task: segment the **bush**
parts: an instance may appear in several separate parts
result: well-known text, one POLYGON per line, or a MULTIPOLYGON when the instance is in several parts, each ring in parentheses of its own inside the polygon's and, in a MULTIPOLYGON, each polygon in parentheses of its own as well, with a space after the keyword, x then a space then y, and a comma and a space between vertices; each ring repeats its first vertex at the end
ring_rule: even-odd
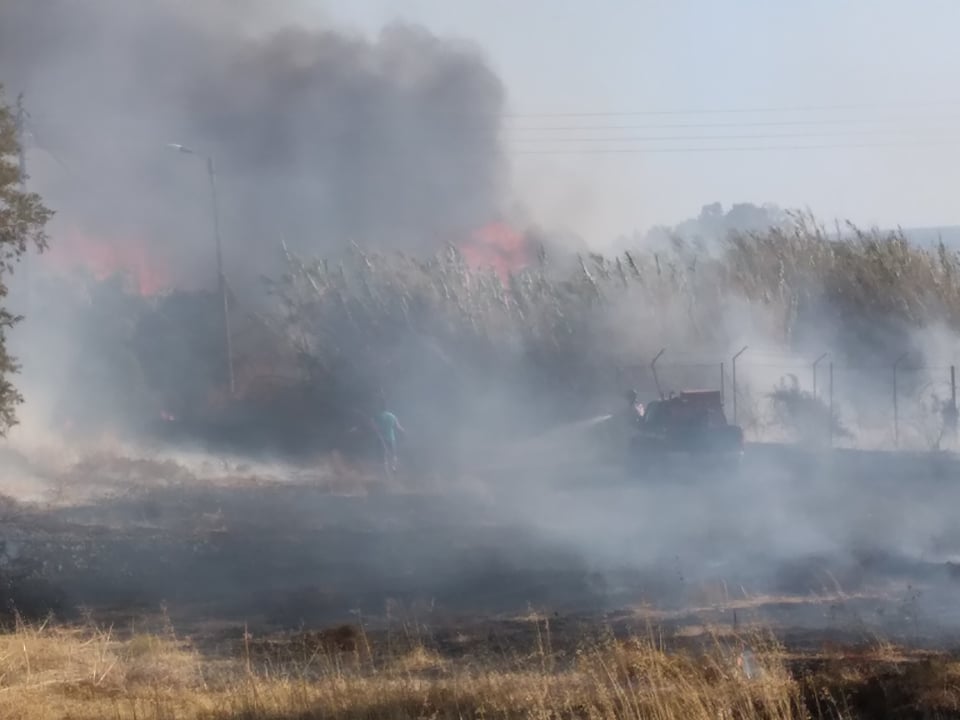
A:
POLYGON ((800 389, 796 378, 792 376, 792 382, 787 383, 785 378, 769 396, 772 401, 775 421, 780 426, 790 432, 796 439, 805 444, 820 445, 828 444, 832 438, 853 438, 853 434, 843 425, 838 414, 834 411, 820 398, 800 389))

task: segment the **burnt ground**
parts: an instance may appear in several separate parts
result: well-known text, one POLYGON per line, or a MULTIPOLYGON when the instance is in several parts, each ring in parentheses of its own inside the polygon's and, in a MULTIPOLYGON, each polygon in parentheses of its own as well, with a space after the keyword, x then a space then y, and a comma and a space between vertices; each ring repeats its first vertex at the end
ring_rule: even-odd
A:
POLYGON ((960 562, 960 533, 951 513, 960 497, 951 468, 928 472, 919 461, 908 471, 890 462, 868 462, 864 467, 748 465, 739 477, 690 476, 637 484, 606 468, 565 464, 513 472, 502 469, 455 482, 405 480, 387 486, 372 473, 329 463, 298 468, 103 455, 42 470, 12 455, 4 465, 21 494, 27 474, 34 484, 28 498, 2 505, 4 601, 26 615, 49 612, 68 619, 87 614, 118 626, 163 612, 180 631, 233 643, 247 628, 258 636, 361 622, 372 631, 394 625, 425 627, 447 651, 468 652, 471 644, 531 633, 530 612, 551 618, 556 633, 575 635, 604 624, 620 632, 658 624, 693 638, 706 626, 735 628, 758 624, 775 628, 793 646, 815 645, 823 639, 855 643, 879 638, 929 647, 954 646, 960 626, 952 601, 960 587, 953 551, 960 562))

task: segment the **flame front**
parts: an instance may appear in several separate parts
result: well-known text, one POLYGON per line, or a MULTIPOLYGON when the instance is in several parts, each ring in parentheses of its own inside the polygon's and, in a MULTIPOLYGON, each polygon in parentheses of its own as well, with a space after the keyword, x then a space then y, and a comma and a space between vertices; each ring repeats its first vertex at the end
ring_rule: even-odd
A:
POLYGON ((144 242, 129 238, 96 237, 75 229, 62 234, 50 243, 50 248, 44 255, 47 265, 56 272, 67 273, 82 269, 100 281, 119 275, 125 278, 129 291, 145 297, 152 296, 170 288, 172 283, 168 269, 160 260, 152 255, 144 242))
POLYGON ((460 249, 469 265, 479 269, 493 269, 505 284, 508 280, 509 276, 527 266, 532 261, 526 237, 504 222, 494 222, 479 228, 468 241, 461 245, 460 249))

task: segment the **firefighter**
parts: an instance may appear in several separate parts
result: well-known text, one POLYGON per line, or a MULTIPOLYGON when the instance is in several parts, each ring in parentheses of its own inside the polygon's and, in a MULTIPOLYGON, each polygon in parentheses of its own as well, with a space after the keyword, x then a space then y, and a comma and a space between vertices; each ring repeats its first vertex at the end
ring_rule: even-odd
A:
POLYGON ((636 390, 632 389, 627 392, 628 408, 626 415, 626 422, 631 426, 636 426, 641 422, 645 411, 643 404, 639 402, 639 395, 636 390))
POLYGON ((614 415, 615 422, 612 429, 619 443, 629 443, 633 436, 638 430, 644 414, 644 407, 639 401, 639 396, 637 391, 631 389, 626 394, 627 406, 620 412, 614 415))
POLYGON ((625 395, 627 403, 623 410, 614 416, 616 420, 612 425, 613 440, 618 448, 618 452, 624 452, 627 466, 631 467, 634 461, 634 442, 641 428, 645 412, 645 406, 639 402, 639 393, 631 388, 625 395))
POLYGON ((384 467, 388 478, 393 476, 398 468, 397 443, 397 433, 403 435, 407 433, 394 413, 388 409, 385 399, 381 399, 379 411, 372 420, 372 425, 382 445, 384 467))

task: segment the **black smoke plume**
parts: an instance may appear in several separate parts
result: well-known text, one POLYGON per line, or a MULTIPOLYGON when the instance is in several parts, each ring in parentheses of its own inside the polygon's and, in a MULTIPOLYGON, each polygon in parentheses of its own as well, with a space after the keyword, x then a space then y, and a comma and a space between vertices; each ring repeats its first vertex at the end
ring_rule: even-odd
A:
POLYGON ((304 26, 280 17, 282 9, 268 2, 180 2, 176 0, 6 0, 0 7, 0 79, 10 95, 24 91, 31 118, 30 175, 62 222, 82 226, 87 234, 104 234, 150 244, 151 252, 170 265, 177 282, 209 284, 213 260, 209 197, 203 158, 178 156, 164 145, 178 142, 214 156, 218 169, 227 267, 238 283, 261 275, 283 239, 292 249, 329 254, 351 244, 418 252, 458 241, 499 214, 504 167, 500 143, 501 83, 472 46, 438 38, 415 26, 393 24, 372 39, 328 27, 304 26))

